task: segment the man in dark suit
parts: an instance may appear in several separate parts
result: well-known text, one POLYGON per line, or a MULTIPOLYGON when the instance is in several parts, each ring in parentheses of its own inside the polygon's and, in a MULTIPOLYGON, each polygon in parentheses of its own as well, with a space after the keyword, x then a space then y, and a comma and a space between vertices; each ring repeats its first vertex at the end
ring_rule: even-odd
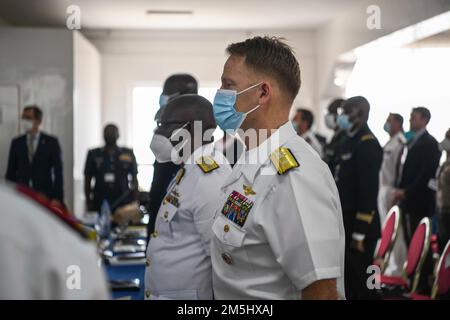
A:
POLYGON ((429 186, 430 180, 434 179, 439 163, 441 155, 438 143, 428 132, 426 128, 431 118, 430 111, 423 107, 418 107, 413 109, 410 117, 410 130, 413 134, 413 138, 409 141, 399 162, 403 162, 397 182, 397 188, 394 192, 394 200, 400 203, 403 210, 405 236, 408 244, 417 226, 422 218, 427 217, 431 217, 435 208, 435 192, 429 186))
POLYGON ((63 174, 61 149, 58 141, 56 137, 48 135, 38 129, 42 122, 43 111, 37 106, 33 105, 25 107, 22 114, 21 127, 25 133, 12 141, 10 148, 6 176, 6 180, 19 184, 26 185, 37 191, 42 193, 52 200, 63 202, 63 174))

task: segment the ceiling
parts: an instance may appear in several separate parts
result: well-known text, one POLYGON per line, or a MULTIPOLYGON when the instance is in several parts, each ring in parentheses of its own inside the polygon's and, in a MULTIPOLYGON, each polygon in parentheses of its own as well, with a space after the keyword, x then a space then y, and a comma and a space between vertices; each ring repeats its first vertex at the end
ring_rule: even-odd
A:
POLYGON ((201 0, 67 0, 0 0, 0 17, 11 25, 61 27, 66 26, 67 10, 68 5, 78 5, 81 11, 81 23, 82 29, 149 29, 172 30, 186 29, 197 30, 246 30, 269 29, 289 29, 293 28, 308 29, 313 29, 318 27, 357 4, 359 0, 231 0, 223 1, 201 0), (170 10, 193 11, 192 15, 152 15, 146 14, 146 10, 170 10))
POLYGON ((415 42, 407 46, 407 47, 412 48, 437 48, 442 47, 449 48, 450 46, 450 30, 449 30, 442 32, 435 35, 415 42))

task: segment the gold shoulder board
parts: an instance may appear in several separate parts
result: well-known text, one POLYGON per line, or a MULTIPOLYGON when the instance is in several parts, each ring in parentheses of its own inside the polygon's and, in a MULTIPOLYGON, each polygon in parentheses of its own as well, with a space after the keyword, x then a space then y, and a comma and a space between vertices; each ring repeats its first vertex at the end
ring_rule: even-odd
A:
POLYGON ((203 156, 199 158, 196 161, 197 164, 204 173, 208 173, 213 171, 220 167, 219 166, 214 159, 210 156, 203 156))
POLYGON ((281 175, 294 168, 299 167, 299 164, 295 158, 289 148, 281 147, 276 150, 270 155, 270 158, 278 173, 279 174, 281 175))
POLYGON ((369 134, 365 135, 361 137, 361 141, 365 141, 372 140, 375 138, 373 134, 369 134))
POLYGON ((177 186, 180 183, 185 173, 185 171, 184 167, 182 168, 178 171, 178 172, 176 176, 176 179, 175 179, 177 186))

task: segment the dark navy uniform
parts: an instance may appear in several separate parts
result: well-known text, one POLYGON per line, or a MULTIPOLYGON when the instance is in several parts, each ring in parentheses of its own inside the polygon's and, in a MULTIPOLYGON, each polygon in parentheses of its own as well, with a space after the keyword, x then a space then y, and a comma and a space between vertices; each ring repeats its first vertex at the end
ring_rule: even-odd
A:
POLYGON ((345 272, 346 292, 347 299, 370 299, 376 297, 375 292, 367 288, 366 284, 368 276, 367 267, 371 265, 376 242, 380 235, 380 223, 377 208, 377 197, 379 185, 379 175, 383 154, 380 144, 367 125, 366 125, 352 137, 347 137, 343 142, 340 148, 339 156, 335 171, 335 178, 339 192, 342 207, 346 237, 346 268, 345 272), (350 246, 352 240, 364 240, 364 252, 357 251, 350 246))
POLYGON ((105 148, 98 148, 90 150, 87 157, 84 175, 95 178, 95 184, 92 201, 93 199, 94 210, 100 210, 103 200, 107 200, 110 205, 116 207, 129 203, 133 201, 132 188, 131 184, 137 173, 137 163, 132 149, 118 147, 110 157, 105 148), (128 194, 126 195, 127 190, 128 194))
POLYGON ((335 168, 338 161, 339 149, 346 137, 346 135, 344 131, 339 131, 334 134, 334 135, 329 143, 325 145, 324 149, 324 153, 323 160, 327 163, 329 167, 331 172, 334 174, 335 168))

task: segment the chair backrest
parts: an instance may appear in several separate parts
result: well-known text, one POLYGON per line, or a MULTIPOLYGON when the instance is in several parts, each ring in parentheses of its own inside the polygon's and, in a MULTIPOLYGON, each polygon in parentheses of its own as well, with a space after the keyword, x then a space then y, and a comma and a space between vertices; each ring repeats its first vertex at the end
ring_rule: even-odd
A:
POLYGON ((434 283, 432 291, 432 297, 433 299, 440 295, 444 295, 448 293, 450 289, 450 239, 446 245, 442 253, 436 268, 436 274, 434 283))
POLYGON ((422 266, 425 260, 429 250, 431 239, 431 223, 429 218, 425 217, 420 222, 413 235, 410 243, 408 249, 407 260, 404 267, 404 272, 407 278, 414 276, 412 288, 411 292, 415 292, 417 288, 418 283, 422 266))
POLYGON ((378 243, 375 251, 374 260, 374 264, 381 264, 381 271, 383 272, 387 266, 388 260, 389 262, 389 257, 396 239, 398 232, 400 217, 400 209, 398 206, 394 206, 389 210, 382 228, 381 237, 378 243))

